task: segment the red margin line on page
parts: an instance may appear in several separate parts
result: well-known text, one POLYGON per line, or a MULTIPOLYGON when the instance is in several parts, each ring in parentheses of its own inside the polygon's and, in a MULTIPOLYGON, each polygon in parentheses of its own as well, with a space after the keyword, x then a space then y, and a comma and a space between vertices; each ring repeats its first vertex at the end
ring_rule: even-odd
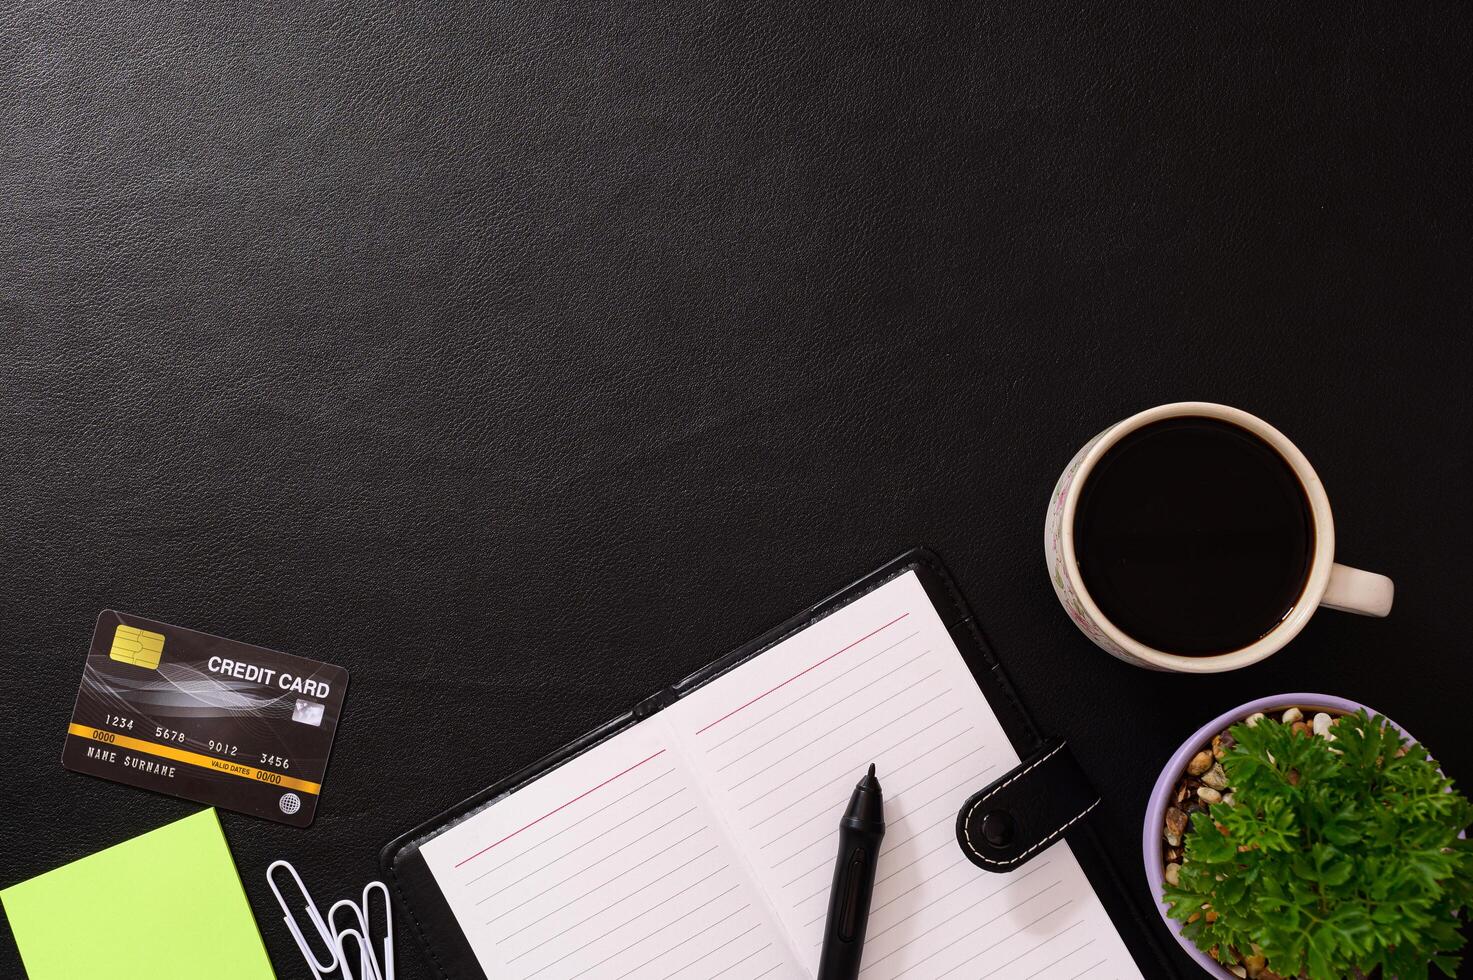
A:
POLYGON ((662 749, 657 752, 581 794, 508 835, 457 863, 454 867, 458 868, 549 817, 595 792, 624 775, 636 769, 664 753, 666 749, 662 749))
POLYGON ((698 730, 695 734, 699 735, 725 720, 815 669, 835 657, 907 617, 910 612, 906 612, 810 666, 730 712, 698 730))

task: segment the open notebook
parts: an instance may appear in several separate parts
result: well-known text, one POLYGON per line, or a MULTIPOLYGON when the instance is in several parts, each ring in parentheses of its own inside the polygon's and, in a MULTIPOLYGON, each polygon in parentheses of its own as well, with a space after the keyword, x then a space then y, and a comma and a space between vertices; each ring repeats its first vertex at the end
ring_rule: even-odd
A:
POLYGON ((1065 841, 1009 874, 984 873, 965 860, 954 835, 958 808, 969 794, 1016 766, 1020 760, 916 574, 909 570, 709 681, 645 720, 630 724, 542 776, 420 842, 418 852, 486 976, 557 980, 801 978, 815 976, 841 813, 856 781, 872 760, 884 787, 887 824, 863 960, 863 978, 1117 979, 1142 976, 1065 841))

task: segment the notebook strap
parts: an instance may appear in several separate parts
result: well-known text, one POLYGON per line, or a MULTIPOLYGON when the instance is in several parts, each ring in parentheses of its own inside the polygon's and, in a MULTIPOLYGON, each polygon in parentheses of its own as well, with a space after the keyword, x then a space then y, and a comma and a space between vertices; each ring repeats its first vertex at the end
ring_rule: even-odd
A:
POLYGON ((1101 801, 1064 741, 1048 738, 1041 748, 1011 771, 970 796, 957 813, 956 834, 964 854, 978 867, 1000 873, 1010 871, 1027 862, 1061 837, 1101 801))

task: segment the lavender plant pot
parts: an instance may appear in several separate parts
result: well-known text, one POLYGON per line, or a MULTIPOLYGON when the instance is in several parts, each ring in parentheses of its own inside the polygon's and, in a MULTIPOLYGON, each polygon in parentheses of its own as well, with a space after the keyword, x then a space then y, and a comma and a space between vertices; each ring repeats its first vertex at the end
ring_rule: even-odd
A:
MULTIPOLYGON (((1211 745, 1211 737, 1259 710, 1271 715, 1275 710, 1297 705, 1309 714, 1319 710, 1336 713, 1351 713, 1362 708, 1372 715, 1377 713, 1374 709, 1341 697, 1310 693, 1288 693, 1257 699, 1232 709, 1207 722, 1182 743, 1162 770, 1152 790, 1146 811, 1142 840, 1144 864, 1149 887, 1163 921, 1184 950, 1208 975, 1226 980, 1238 979, 1179 933, 1180 923, 1168 916, 1168 905, 1161 899, 1163 884, 1163 851, 1162 830, 1171 792, 1191 757, 1211 745)), ((1406 738, 1411 738, 1398 724, 1387 719, 1406 738)))

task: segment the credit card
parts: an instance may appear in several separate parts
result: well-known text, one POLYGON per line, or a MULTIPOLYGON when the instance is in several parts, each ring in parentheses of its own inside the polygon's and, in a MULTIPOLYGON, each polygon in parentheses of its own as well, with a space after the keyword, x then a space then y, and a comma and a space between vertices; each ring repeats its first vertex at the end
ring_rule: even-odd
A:
POLYGON ((106 609, 98 618, 61 759, 67 769, 299 827, 312 824, 348 681, 344 668, 106 609))

